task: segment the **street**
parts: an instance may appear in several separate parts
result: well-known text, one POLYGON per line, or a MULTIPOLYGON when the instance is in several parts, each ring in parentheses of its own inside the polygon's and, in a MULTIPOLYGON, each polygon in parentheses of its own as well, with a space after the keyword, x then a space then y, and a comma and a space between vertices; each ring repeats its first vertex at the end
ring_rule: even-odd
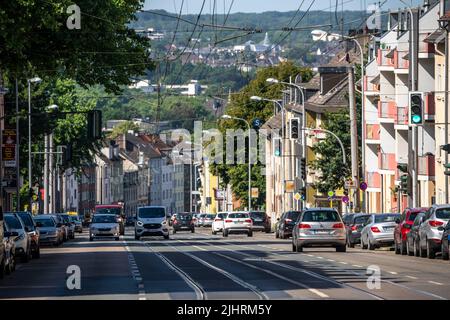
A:
POLYGON ((197 228, 196 233, 182 232, 172 235, 170 241, 159 238, 146 238, 142 241, 134 241, 133 228, 127 228, 125 236, 119 241, 89 241, 86 231, 58 248, 49 247, 41 248, 41 259, 18 264, 17 271, 0 281, 0 299, 121 299, 134 300, 175 299, 220 300, 313 299, 376 300, 393 299, 450 299, 450 264, 439 257, 435 260, 397 255, 388 249, 372 251, 362 250, 358 247, 349 249, 346 253, 338 253, 329 248, 307 249, 302 253, 291 252, 291 240, 275 239, 274 234, 255 232, 253 237, 233 235, 225 240, 220 233, 213 237, 209 228, 197 228), (66 283, 67 268, 72 265, 79 266, 81 273, 81 289, 68 290, 66 283), (379 289, 369 289, 367 282, 367 268, 377 266, 381 269, 381 283, 379 289))

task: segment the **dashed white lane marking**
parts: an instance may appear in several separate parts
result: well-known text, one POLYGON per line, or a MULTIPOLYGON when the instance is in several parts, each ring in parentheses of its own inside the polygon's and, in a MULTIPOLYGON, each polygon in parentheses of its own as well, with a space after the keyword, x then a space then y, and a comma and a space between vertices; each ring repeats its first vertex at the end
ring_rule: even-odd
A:
POLYGON ((348 263, 346 262, 339 262, 339 263, 344 265, 348 265, 348 263))
POLYGON ((319 256, 316 258, 320 259, 324 259, 325 258, 319 256))
POLYGON ((355 264, 351 266, 354 266, 352 267, 362 268, 362 266, 360 265, 355 264))
POLYGON ((327 259, 327 261, 331 262, 335 262, 335 260, 331 259, 327 259))
POLYGON ((139 291, 138 292, 139 300, 146 300, 145 294, 146 294, 144 285, 142 282, 143 278, 141 276, 140 272, 133 255, 128 245, 127 246, 125 241, 124 240, 125 247, 128 253, 128 259, 131 270, 132 275, 134 280, 138 283, 138 287, 139 291))
POLYGON ((139 297, 139 300, 147 300, 146 297, 139 297))
POLYGON ((309 291, 316 294, 317 295, 323 298, 329 298, 329 296, 322 292, 318 290, 314 289, 310 288, 312 289, 308 289, 308 291, 309 291))
POLYGON ((314 255, 308 254, 306 255, 309 257, 314 257, 314 255))
POLYGON ((417 277, 406 275, 405 277, 416 280, 419 279, 417 277))
POLYGON ((436 282, 434 281, 427 281, 431 284, 439 285, 443 285, 443 283, 436 282))
POLYGON ((389 271, 387 272, 393 275, 397 275, 398 273, 393 271, 389 271))

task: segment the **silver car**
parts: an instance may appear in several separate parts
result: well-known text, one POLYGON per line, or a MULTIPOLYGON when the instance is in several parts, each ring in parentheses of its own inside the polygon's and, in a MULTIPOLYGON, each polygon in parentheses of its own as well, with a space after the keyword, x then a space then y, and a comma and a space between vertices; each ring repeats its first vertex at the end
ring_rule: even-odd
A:
POLYGON ((8 230, 11 232, 17 232, 19 236, 15 238, 16 254, 17 256, 21 256, 23 262, 27 262, 31 259, 32 255, 31 246, 31 238, 27 231, 26 233, 25 227, 23 223, 19 217, 14 213, 4 214, 4 220, 7 225, 8 230))
POLYGON ((441 247, 443 231, 441 227, 445 227, 450 219, 450 205, 433 205, 427 212, 424 217, 422 222, 419 227, 419 252, 421 257, 427 257, 431 259, 435 258, 436 253, 440 251, 441 247))
POLYGON ((390 213, 383 213, 381 214, 372 214, 363 226, 361 233, 361 245, 362 249, 366 249, 373 250, 382 246, 392 246, 394 243, 394 230, 397 225, 396 220, 402 216, 400 214, 390 213))
POLYGON ((336 210, 329 208, 312 208, 306 210, 301 213, 293 229, 292 236, 292 250, 295 252, 302 252, 304 247, 335 247, 337 252, 346 252, 346 231, 345 226, 339 214, 336 210))
POLYGON ((54 217, 50 215, 38 215, 33 218, 36 224, 36 225, 40 232, 40 242, 43 244, 49 244, 55 246, 60 245, 63 241, 63 235, 61 229, 57 227, 57 223, 54 217))
POLYGON ((92 241, 96 238, 100 238, 113 237, 118 242, 120 238, 120 228, 119 223, 115 215, 107 214, 95 214, 93 217, 90 225, 89 236, 90 241, 92 241))

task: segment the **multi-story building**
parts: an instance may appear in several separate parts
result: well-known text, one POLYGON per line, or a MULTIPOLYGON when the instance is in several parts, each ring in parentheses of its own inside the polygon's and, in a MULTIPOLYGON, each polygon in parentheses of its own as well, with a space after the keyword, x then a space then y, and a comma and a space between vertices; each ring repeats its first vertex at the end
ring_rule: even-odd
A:
POLYGON ((424 41, 438 24, 437 20, 438 4, 431 2, 429 6, 391 13, 389 17, 390 29, 379 38, 375 38, 371 46, 369 61, 365 69, 363 84, 365 91, 364 99, 365 175, 368 186, 366 194, 366 209, 370 212, 399 212, 408 206, 429 206, 434 203, 435 187, 435 131, 434 127, 435 113, 434 103, 435 79, 434 61, 435 57, 434 47, 424 41), (413 91, 424 92, 425 123, 415 128, 409 122, 409 94, 413 91), (400 176, 407 174, 411 177, 409 185, 409 196, 400 190, 400 176), (408 173, 402 172, 399 165, 405 165, 408 173), (415 16, 412 29, 410 15, 415 16), (417 42, 417 46, 411 44, 417 42), (413 133, 417 128, 417 134, 413 133))

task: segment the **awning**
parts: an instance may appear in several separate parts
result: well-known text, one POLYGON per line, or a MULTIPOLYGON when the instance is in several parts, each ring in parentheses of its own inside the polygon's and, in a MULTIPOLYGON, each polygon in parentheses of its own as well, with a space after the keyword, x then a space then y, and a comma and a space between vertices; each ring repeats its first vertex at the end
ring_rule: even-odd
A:
POLYGON ((445 36, 446 32, 440 29, 438 29, 432 33, 424 39, 424 42, 437 44, 442 42, 445 40, 445 36))
POLYGON ((390 59, 394 58, 394 54, 396 50, 397 49, 392 49, 390 52, 385 55, 385 57, 390 58, 390 59))

